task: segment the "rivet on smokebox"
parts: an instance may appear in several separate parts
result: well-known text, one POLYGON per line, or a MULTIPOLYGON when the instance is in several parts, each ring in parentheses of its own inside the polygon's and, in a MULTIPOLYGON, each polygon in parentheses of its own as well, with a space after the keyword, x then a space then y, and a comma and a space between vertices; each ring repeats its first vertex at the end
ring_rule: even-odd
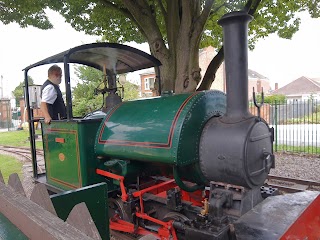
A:
POLYGON ((65 159, 65 155, 63 153, 59 153, 59 155, 58 156, 60 161, 64 161, 65 159))

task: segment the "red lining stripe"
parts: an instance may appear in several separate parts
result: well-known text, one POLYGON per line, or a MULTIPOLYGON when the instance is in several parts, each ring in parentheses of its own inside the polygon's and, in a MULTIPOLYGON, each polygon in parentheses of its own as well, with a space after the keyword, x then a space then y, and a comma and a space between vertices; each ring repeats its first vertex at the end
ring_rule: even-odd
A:
POLYGON ((51 177, 50 179, 53 181, 65 186, 67 186, 67 187, 75 189, 80 188, 80 186, 76 186, 71 184, 55 178, 51 177))

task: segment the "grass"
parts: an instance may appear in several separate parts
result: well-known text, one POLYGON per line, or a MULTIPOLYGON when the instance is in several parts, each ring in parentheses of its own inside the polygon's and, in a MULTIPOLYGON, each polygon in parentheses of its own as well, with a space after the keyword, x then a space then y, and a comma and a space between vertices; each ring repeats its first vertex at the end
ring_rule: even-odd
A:
MULTIPOLYGON (((22 130, 20 131, 15 131, 1 132, 0 135, 0 145, 6 146, 23 147, 30 147, 30 142, 28 139, 29 135, 29 131, 22 130)), ((42 149, 42 142, 36 141, 36 148, 38 149, 42 149)), ((37 130, 36 133, 36 134, 41 135, 41 130, 37 130)))
POLYGON ((18 174, 21 180, 22 178, 22 168, 23 164, 19 161, 15 159, 15 158, 11 156, 5 155, 0 154, 0 169, 2 174, 4 178, 5 183, 9 182, 8 181, 9 175, 12 173, 18 173, 18 174))
MULTIPOLYGON (((28 139, 29 135, 29 131, 22 130, 20 131, 16 131, 0 132, 0 145, 6 146, 21 147, 30 147, 30 142, 28 139)), ((22 163, 11 156, 5 155, 0 154, 0 169, 4 178, 5 182, 7 182, 8 178, 11 173, 18 173, 18 174, 21 180, 22 178, 22 168, 23 164, 22 163)), ((42 142, 40 141, 36 141, 36 148, 38 149, 42 149, 42 142)), ((37 130, 35 134, 41 135, 41 130, 37 130)))
POLYGON ((277 150, 275 145, 274 143, 274 151, 281 152, 279 151, 292 152, 299 153, 316 154, 320 154, 320 148, 315 146, 297 146, 281 145, 277 145, 277 150))
POLYGON ((320 122, 320 112, 315 112, 317 113, 310 114, 310 115, 299 118, 295 118, 286 120, 284 123, 285 124, 319 124, 320 122))

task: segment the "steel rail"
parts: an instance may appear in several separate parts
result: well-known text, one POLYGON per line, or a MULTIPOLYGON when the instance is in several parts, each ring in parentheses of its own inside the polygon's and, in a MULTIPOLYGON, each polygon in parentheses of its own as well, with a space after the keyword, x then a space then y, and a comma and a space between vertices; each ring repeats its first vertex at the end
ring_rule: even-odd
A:
POLYGON ((292 182, 298 184, 312 186, 320 186, 320 182, 318 182, 310 180, 300 179, 284 177, 281 176, 271 175, 269 173, 268 178, 270 180, 276 180, 292 182))
POLYGON ((299 192, 307 190, 312 190, 313 187, 320 188, 320 182, 312 181, 311 180, 299 179, 285 177, 273 175, 269 175, 267 179, 267 185, 270 186, 277 188, 282 191, 286 192, 287 193, 292 193, 299 192))
MULTIPOLYGON (((22 147, 8 146, 0 145, 0 149, 13 149, 17 151, 18 152, 19 152, 23 153, 25 150, 25 153, 29 153, 31 154, 30 148, 26 147, 22 147)), ((43 155, 43 150, 36 150, 37 152, 37 154, 43 155)))
MULTIPOLYGON (((25 152, 21 151, 16 151, 18 150, 16 149, 21 150, 21 148, 17 147, 0 146, 0 151, 11 153, 16 155, 24 157, 26 160, 32 162, 32 157, 30 156, 31 154, 30 150, 25 152)), ((38 163, 37 164, 37 168, 40 173, 44 173, 46 171, 40 167, 38 163)), ((36 153, 40 155, 44 156, 43 155, 43 152, 36 153)), ((29 149, 24 149, 27 150, 29 149)))

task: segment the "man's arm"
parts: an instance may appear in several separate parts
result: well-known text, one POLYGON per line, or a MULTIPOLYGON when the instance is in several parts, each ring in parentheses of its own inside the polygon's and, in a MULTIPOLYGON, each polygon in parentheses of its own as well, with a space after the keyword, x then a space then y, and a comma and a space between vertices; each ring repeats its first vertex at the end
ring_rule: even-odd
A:
POLYGON ((52 119, 50 115, 48 110, 47 103, 45 102, 41 102, 40 108, 44 115, 45 120, 44 118, 46 124, 50 124, 50 123, 52 119))
POLYGON ((50 124, 52 117, 49 112, 48 105, 46 104, 53 104, 55 101, 57 97, 57 93, 52 84, 49 84, 44 88, 42 92, 41 105, 40 107, 42 112, 43 112, 45 119, 45 123, 50 124))

